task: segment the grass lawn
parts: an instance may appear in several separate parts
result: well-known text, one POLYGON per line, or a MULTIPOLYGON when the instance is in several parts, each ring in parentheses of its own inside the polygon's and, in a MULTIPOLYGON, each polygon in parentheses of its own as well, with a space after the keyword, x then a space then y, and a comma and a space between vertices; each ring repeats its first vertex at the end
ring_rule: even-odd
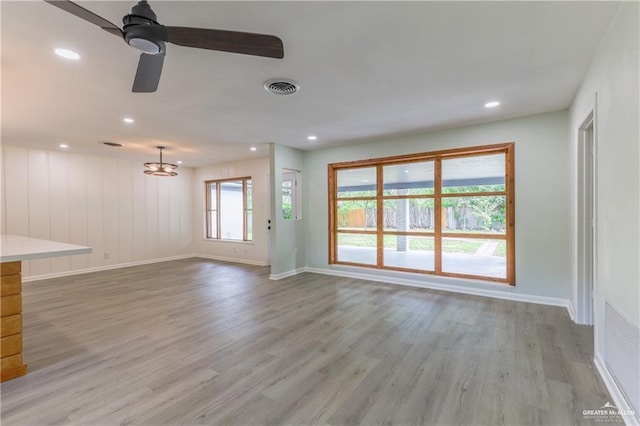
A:
MULTIPOLYGON (((459 253, 474 254, 479 247, 483 244, 484 240, 478 239, 457 239, 443 238, 443 253, 459 253)), ((338 244, 341 246, 350 246, 376 248, 376 235, 342 234, 338 234, 338 244)), ((434 251, 434 241, 433 237, 421 237, 409 236, 409 249, 413 250, 434 251)), ((492 255, 502 257, 506 257, 506 241, 500 241, 492 255)), ((384 248, 396 248, 396 235, 384 235, 384 248)))
POLYGON ((495 250, 493 254, 494 256, 505 257, 506 257, 506 241, 500 241, 498 246, 495 250))
POLYGON ((463 253, 474 254, 479 247, 483 244, 483 240, 477 240, 457 239, 453 240, 451 239, 443 238, 442 244, 444 253, 463 253))

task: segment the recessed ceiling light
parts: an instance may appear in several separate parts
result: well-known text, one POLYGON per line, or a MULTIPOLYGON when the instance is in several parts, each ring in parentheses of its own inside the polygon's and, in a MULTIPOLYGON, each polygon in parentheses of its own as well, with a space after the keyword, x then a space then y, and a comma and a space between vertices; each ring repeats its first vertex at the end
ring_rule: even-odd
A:
POLYGON ((317 136, 311 135, 306 138, 311 141, 317 140, 317 136))
POLYGON ((125 117, 124 119, 123 117, 123 122, 128 123, 126 124, 130 124, 134 123, 134 119, 129 117, 125 117))
POLYGON ((61 48, 57 48, 53 50, 57 55, 66 59, 75 60, 76 60, 80 59, 80 55, 77 53, 73 51, 67 49, 61 48))
POLYGON ((492 108, 496 107, 501 104, 500 103, 499 101, 489 101, 491 102, 487 102, 484 106, 486 108, 492 108))
POLYGON ((258 149, 255 147, 251 147, 250 149, 251 151, 255 151, 258 149))
POLYGON ((409 170, 404 170, 404 173, 409 173, 409 170))
POLYGON ((178 159, 177 164, 182 164, 183 163, 180 159, 179 161, 178 159))
POLYGON ((67 148, 70 146, 67 144, 60 144, 59 147, 62 148, 67 148))

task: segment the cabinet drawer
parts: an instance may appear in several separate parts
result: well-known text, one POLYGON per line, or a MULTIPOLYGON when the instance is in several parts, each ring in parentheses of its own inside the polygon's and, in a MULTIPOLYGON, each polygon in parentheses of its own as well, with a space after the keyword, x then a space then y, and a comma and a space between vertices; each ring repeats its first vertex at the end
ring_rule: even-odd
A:
POLYGON ((0 368, 1 370, 5 370, 22 366, 23 364, 22 354, 18 352, 18 354, 13 355, 2 358, 1 359, 1 363, 0 368))
POLYGON ((11 355, 18 354, 22 352, 22 334, 18 334, 14 335, 0 338, 0 359, 11 355))
POLYGON ((22 316, 19 314, 13 315, 0 318, 0 337, 4 337, 9 336, 15 334, 21 333, 22 329, 22 316))
POLYGON ((15 262, 10 262, 0 263, 0 276, 13 275, 22 273, 21 272, 21 264, 20 260, 15 262))
POLYGON ((11 315, 20 314, 22 310, 22 304, 21 295, 20 294, 16 295, 6 296, 0 298, 0 317, 10 316, 11 315))
POLYGON ((4 296, 17 294, 21 294, 21 275, 11 275, 5 276, 0 277, 0 296, 4 296))

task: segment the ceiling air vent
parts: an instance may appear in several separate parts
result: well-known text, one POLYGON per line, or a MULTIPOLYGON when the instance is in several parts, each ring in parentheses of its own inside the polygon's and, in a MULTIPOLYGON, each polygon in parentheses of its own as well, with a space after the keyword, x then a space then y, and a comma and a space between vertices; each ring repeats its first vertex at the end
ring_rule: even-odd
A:
POLYGON ((122 144, 113 142, 105 141, 100 143, 112 147, 122 147, 122 144))
POLYGON ((264 88, 269 92, 273 94, 280 95, 290 95, 296 93, 300 88, 299 84, 293 80, 287 79, 278 78, 269 80, 264 83, 264 88))

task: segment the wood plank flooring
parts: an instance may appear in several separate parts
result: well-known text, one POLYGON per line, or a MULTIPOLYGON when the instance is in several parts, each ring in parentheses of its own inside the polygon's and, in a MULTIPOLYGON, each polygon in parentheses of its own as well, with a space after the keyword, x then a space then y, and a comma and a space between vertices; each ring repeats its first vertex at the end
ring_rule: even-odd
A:
POLYGON ((564 309, 306 273, 275 282, 268 280, 268 268, 193 259, 188 259, 24 284, 24 355, 31 373, 1 385, 1 425, 188 425, 192 424, 265 425, 411 425, 588 424, 581 411, 598 408, 611 399, 593 366, 592 329, 573 324, 564 309))

